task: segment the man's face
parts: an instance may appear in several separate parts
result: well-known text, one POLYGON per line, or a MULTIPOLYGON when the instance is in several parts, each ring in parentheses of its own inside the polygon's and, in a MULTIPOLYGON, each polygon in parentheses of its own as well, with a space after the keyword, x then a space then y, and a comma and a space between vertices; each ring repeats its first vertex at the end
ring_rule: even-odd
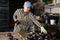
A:
POLYGON ((30 7, 24 6, 24 10, 25 12, 29 12, 30 11, 30 7))

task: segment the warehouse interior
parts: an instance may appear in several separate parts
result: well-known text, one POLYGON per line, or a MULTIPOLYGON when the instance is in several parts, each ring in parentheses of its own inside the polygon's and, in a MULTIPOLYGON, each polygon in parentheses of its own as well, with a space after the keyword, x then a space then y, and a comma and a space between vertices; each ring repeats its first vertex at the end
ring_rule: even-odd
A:
MULTIPOLYGON (((54 34, 55 39, 53 40, 60 40, 60 0, 0 0, 0 29, 1 35, 3 33, 7 34, 4 32, 9 32, 7 33, 13 32, 14 29, 14 24, 15 24, 13 19, 13 15, 16 10, 19 9, 23 8, 23 5, 25 1, 30 1, 31 3, 32 5, 33 3, 33 6, 31 10, 31 12, 35 15, 37 20, 41 23, 42 23, 42 25, 46 28, 48 32, 54 34), (55 21, 55 25, 51 25, 50 20, 51 20, 54 19, 55 21), (51 15, 51 16, 50 17, 50 15, 51 15)), ((15 33, 11 33, 13 34, 15 33)))

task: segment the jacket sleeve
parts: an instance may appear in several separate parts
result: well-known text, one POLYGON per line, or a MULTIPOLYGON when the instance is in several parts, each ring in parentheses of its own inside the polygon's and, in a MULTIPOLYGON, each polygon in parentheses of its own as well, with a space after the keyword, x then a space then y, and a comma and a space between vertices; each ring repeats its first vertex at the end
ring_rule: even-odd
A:
POLYGON ((15 21, 17 21, 17 13, 19 12, 18 8, 13 15, 14 22, 15 21))
POLYGON ((47 32, 45 28, 38 22, 38 19, 37 21, 32 13, 30 13, 30 18, 33 22, 35 24, 42 30, 40 31, 46 34, 47 34, 47 32))

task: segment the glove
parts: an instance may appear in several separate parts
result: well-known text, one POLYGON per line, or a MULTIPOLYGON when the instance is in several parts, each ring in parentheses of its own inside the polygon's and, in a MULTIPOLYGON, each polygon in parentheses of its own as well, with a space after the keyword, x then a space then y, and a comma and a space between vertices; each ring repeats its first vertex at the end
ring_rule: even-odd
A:
POLYGON ((47 34, 47 30, 42 26, 41 28, 41 32, 44 32, 42 33, 47 34))
POLYGON ((17 20, 17 21, 14 22, 18 25, 19 23, 20 25, 20 21, 17 20))

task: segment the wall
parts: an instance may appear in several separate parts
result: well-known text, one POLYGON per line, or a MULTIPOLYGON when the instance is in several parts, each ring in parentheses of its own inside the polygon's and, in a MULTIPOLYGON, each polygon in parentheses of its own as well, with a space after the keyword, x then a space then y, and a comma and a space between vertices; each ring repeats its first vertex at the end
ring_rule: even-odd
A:
POLYGON ((49 12, 54 13, 59 13, 60 15, 60 7, 54 7, 56 8, 51 8, 51 10, 50 12, 50 8, 46 8, 45 11, 46 12, 51 13, 49 12))

